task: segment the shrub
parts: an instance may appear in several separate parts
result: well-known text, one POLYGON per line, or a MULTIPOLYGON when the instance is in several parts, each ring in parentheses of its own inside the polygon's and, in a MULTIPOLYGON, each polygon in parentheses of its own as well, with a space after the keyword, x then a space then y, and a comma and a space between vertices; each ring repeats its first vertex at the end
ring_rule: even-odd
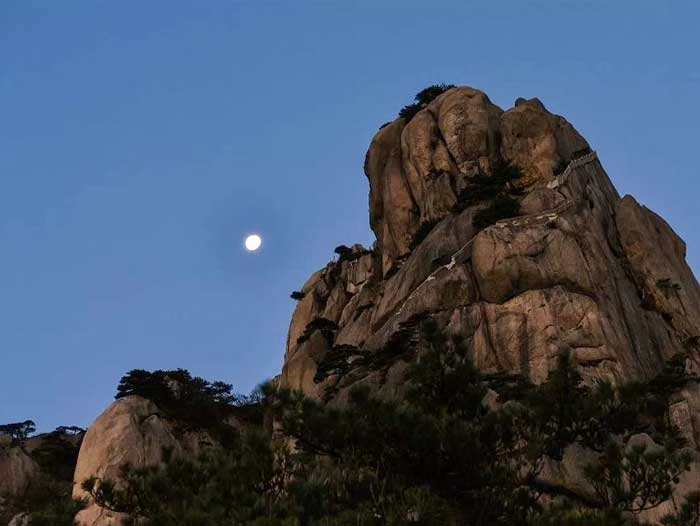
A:
POLYGON ((592 151, 589 146, 575 151, 572 153, 571 158, 573 160, 578 159, 587 155, 591 153, 592 151))
POLYGON ((561 159, 557 165, 553 170, 553 175, 558 176, 562 175, 566 169, 569 163, 565 160, 561 159))
POLYGON ((677 290, 675 291, 681 290, 681 286, 677 283, 673 282, 670 278, 665 278, 657 280, 656 285, 659 289, 666 290, 677 290))
POLYGON ((671 496, 674 484, 682 473, 688 470, 691 458, 689 454, 681 451, 677 443, 667 441, 665 448, 650 449, 643 445, 637 445, 627 448, 611 439, 608 443, 597 464, 586 466, 584 474, 594 489, 599 500, 605 507, 635 514, 657 507, 671 496))
POLYGON ((400 110, 398 116, 406 120, 406 124, 423 108, 422 104, 414 103, 405 106, 400 110))
POLYGON ((290 296, 292 299, 298 301, 303 299, 306 295, 304 292, 300 291, 293 291, 290 296))
POLYGON ((223 423, 228 416, 235 413, 237 407, 241 401, 240 397, 233 393, 231 385, 220 381, 210 382, 199 377, 194 377, 185 369, 150 371, 135 369, 126 374, 120 381, 115 398, 119 399, 131 395, 138 395, 153 401, 166 416, 175 419, 179 425, 194 429, 206 429, 222 440, 229 440, 229 427, 223 423))
POLYGON ((308 340, 315 331, 320 331, 325 338, 332 344, 333 340, 335 339, 335 335, 338 329, 338 325, 331 320, 321 317, 319 317, 311 321, 306 327, 301 336, 297 339, 297 343, 300 344, 308 340))
POLYGON ((43 472, 49 475, 56 480, 72 482, 73 474, 76 465, 81 442, 82 438, 74 443, 65 439, 65 435, 57 432, 53 432, 42 437, 41 444, 30 453, 32 457, 42 469, 43 472))
POLYGON ((470 206, 494 199, 503 193, 516 194, 511 185, 522 177, 522 173, 516 166, 510 165, 503 165, 495 169, 491 175, 480 173, 470 178, 464 188, 460 191, 455 209, 456 213, 470 206))
POLYGON ((520 206, 518 201, 509 195, 500 195, 490 204, 486 208, 482 209, 475 213, 473 220, 473 225, 478 229, 482 229, 493 224, 502 219, 510 218, 518 215, 520 210, 520 206))
POLYGON ((345 261, 355 261, 363 256, 371 253, 371 250, 363 249, 356 245, 353 249, 344 245, 340 245, 334 249, 334 252, 339 255, 338 263, 345 261))
POLYGON ((459 194, 457 202, 454 208, 454 212, 460 212, 469 207, 484 203, 488 205, 474 214, 473 225, 480 230, 502 219, 517 216, 521 210, 518 200, 514 197, 520 193, 512 184, 523 176, 521 172, 515 165, 506 164, 495 168, 492 174, 488 175, 480 173, 470 178, 468 182, 459 194))
POLYGON ((342 256, 350 254, 353 250, 351 248, 346 246, 347 245, 339 245, 334 249, 334 253, 335 253, 342 257, 342 256))
POLYGON ((423 222, 420 224, 418 229, 414 235, 410 245, 411 250, 415 249, 428 235, 433 229, 440 221, 439 219, 432 219, 434 220, 423 222))
POLYGON ((454 85, 442 84, 435 84, 424 89, 417 93, 414 99, 415 102, 402 108, 399 113, 399 118, 404 118, 407 123, 422 109, 438 96, 443 93, 455 87, 454 85))
POLYGON ((323 357, 321 361, 318 365, 316 373, 314 377, 314 382, 318 383, 324 380, 331 375, 342 375, 349 371, 353 359, 357 357, 361 357, 365 355, 366 351, 360 351, 357 347, 350 345, 339 345, 331 348, 323 357))
POLYGON ((433 85, 432 85, 422 90, 416 94, 415 99, 416 102, 423 105, 427 105, 440 95, 445 92, 455 87, 455 85, 442 83, 433 85))
POLYGON ((71 496, 72 490, 72 482, 60 482, 41 474, 31 485, 21 504, 22 509, 29 510, 29 525, 34 526, 74 526, 75 515, 86 506, 86 502, 82 500, 73 500, 71 496))

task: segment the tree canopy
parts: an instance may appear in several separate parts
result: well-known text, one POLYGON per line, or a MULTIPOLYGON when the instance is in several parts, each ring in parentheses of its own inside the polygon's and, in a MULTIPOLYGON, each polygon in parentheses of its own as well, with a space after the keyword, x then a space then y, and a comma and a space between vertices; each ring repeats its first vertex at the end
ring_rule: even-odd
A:
MULTIPOLYGON (((655 507, 669 497, 679 477, 690 465, 682 440, 660 408, 668 405, 669 387, 691 381, 674 360, 657 379, 616 389, 604 382, 586 386, 566 354, 544 384, 535 386, 516 376, 482 374, 470 362, 465 352, 442 334, 430 319, 425 319, 407 376, 407 392, 402 399, 378 398, 367 386, 353 389, 346 404, 332 407, 295 393, 267 387, 255 397, 262 410, 272 414, 285 439, 271 440, 270 429, 250 428, 239 433, 227 447, 207 449, 198 459, 175 458, 163 465, 141 469, 123 466, 123 485, 90 479, 83 485, 101 505, 128 514, 130 523, 156 526, 235 525, 297 526, 461 525, 487 526, 604 525, 633 525, 638 512, 655 507), (584 472, 594 495, 584 497, 547 484, 542 477, 544 463, 559 460, 570 445, 579 444, 599 456, 584 472), (627 443, 641 432, 653 438, 654 445, 627 443), (491 390, 500 393, 496 405, 483 403, 491 390)), ((669 525, 697 525, 697 497, 674 516, 665 519, 669 525)))
POLYGON ((24 420, 26 421, 5 424, 0 426, 0 433, 11 437, 14 442, 24 442, 30 435, 36 431, 36 426, 33 420, 24 420))

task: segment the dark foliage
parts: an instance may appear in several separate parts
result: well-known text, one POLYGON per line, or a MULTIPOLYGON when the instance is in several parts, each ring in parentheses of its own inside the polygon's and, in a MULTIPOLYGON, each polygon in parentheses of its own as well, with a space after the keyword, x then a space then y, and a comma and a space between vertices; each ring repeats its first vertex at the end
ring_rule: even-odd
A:
POLYGON ((66 438, 66 434, 55 431, 42 437, 40 445, 31 452, 32 457, 46 474, 59 481, 72 482, 73 474, 75 468, 82 439, 75 439, 70 435, 71 438, 66 438))
POLYGON ((422 90, 415 96, 414 100, 415 102, 402 108, 399 113, 399 118, 404 118, 408 122, 422 109, 438 96, 443 93, 455 87, 454 85, 442 84, 435 84, 422 90))
MULTIPOLYGON (((353 388, 345 407, 330 407, 296 393, 264 388, 257 401, 273 413, 286 436, 294 439, 294 453, 258 431, 243 431, 227 448, 208 450, 199 460, 175 459, 164 466, 138 470, 124 467, 124 486, 119 490, 109 481, 87 480, 84 486, 98 502, 114 510, 128 513, 132 522, 150 526, 238 525, 275 526, 397 526, 412 523, 428 526, 469 524, 475 526, 619 526, 636 524, 634 516, 642 510, 654 508, 666 498, 688 463, 676 431, 657 409, 668 400, 669 389, 691 380, 680 367, 680 359, 672 362, 658 378, 619 391, 606 383, 586 386, 566 354, 544 384, 536 386, 510 375, 483 375, 471 363, 461 345, 443 334, 429 316, 416 316, 386 353, 412 360, 406 377, 407 391, 402 401, 374 396, 367 386, 353 388), (599 459, 584 473, 595 490, 595 499, 559 493, 557 488, 542 487, 538 477, 547 458, 561 459, 566 446, 577 443, 599 452, 599 459), (643 429, 653 435, 657 446, 626 445, 628 438, 643 429), (498 388, 502 405, 491 409, 484 404, 485 394, 498 388), (554 504, 543 508, 542 494, 547 491, 554 504)), ((326 374, 335 374, 349 358, 370 362, 371 358, 353 347, 335 347, 319 366, 326 374)), ((665 523, 673 526, 697 524, 699 496, 665 523)))
POLYGON ((520 210, 520 205, 518 201, 509 195, 499 195, 486 207, 476 212, 473 219, 473 225, 478 229, 482 229, 493 224, 500 220, 514 217, 518 215, 520 210))
POLYGON ((432 85, 424 89, 417 93, 414 100, 420 104, 427 105, 440 95, 445 92, 455 87, 454 85, 442 83, 438 84, 432 85))
POLYGON ((20 508, 29 511, 30 517, 29 526, 74 526, 74 516, 85 507, 86 503, 81 500, 72 500, 72 482, 58 481, 42 474, 32 482, 27 493, 20 504, 20 508))
POLYGON ((591 153, 593 151, 588 147, 585 148, 577 150, 572 153, 571 158, 573 160, 578 159, 587 155, 591 153))
POLYGON ((585 472, 586 477, 593 487, 599 500, 607 509, 615 509, 636 514, 656 507, 671 496, 674 483, 678 483, 678 476, 688 469, 690 457, 687 453, 679 453, 679 445, 668 439, 663 448, 650 448, 641 444, 625 447, 610 439, 597 464, 587 466, 585 472))
POLYGON ((490 175, 481 173, 471 177, 466 185, 459 194, 456 210, 460 211, 470 206, 494 199, 505 192, 510 193, 515 193, 513 184, 523 176, 518 168, 512 165, 503 165, 494 170, 493 174, 490 175))
POLYGON ((24 420, 26 421, 5 424, 0 426, 0 434, 6 435, 11 437, 14 444, 24 442, 30 435, 36 431, 36 424, 31 420, 24 420))
POLYGON ((697 336, 692 336, 688 338, 684 341, 684 345, 686 349, 690 350, 694 350, 696 349, 700 350, 700 336, 696 335, 697 336))
POLYGON ((206 429, 223 441, 230 440, 231 429, 222 422, 229 416, 236 413, 237 408, 241 403, 241 399, 233 393, 231 385, 220 381, 210 382, 199 377, 194 377, 185 369, 148 371, 136 369, 126 374, 120 381, 115 398, 121 398, 132 395, 138 395, 153 401, 163 413, 185 427, 195 429, 206 429))
POLYGON ((303 292, 299 291, 293 291, 290 296, 293 299, 297 301, 301 300, 307 295, 303 292))
POLYGON ((338 263, 342 263, 344 261, 354 261, 358 259, 367 254, 371 254, 371 250, 363 250, 355 249, 348 247, 344 245, 340 245, 334 249, 334 252, 339 255, 338 263))
POLYGON ((681 506, 677 513, 666 517, 662 519, 662 523, 666 526, 700 526, 700 492, 695 491, 686 496, 686 500, 681 506))
POLYGON ((410 245, 410 249, 412 250, 418 246, 428 235, 433 229, 440 221, 439 219, 435 219, 427 222, 422 222, 414 235, 410 245))
POLYGON ((566 160, 562 159, 553 170, 553 175, 558 176, 562 175, 565 171, 569 163, 566 160))
POLYGON ((399 112, 398 117, 404 119, 408 122, 424 107, 418 103, 413 103, 403 107, 399 112))
POLYGON ((350 345, 337 345, 329 350, 318 365, 314 380, 317 384, 332 375, 337 375, 342 376, 350 369, 351 365, 355 360, 363 358, 367 353, 364 351, 360 351, 357 347, 350 345))
POLYGON ((658 288, 666 290, 681 290, 681 286, 677 283, 673 282, 670 278, 665 278, 657 280, 656 285, 658 288))
POLYGON ((338 245, 334 250, 334 252, 340 256, 348 255, 352 252, 352 248, 345 246, 347 245, 338 245))
POLYGON ((475 214, 473 221, 474 226, 481 229, 492 224, 501 219, 517 216, 520 210, 520 206, 516 197, 520 191, 514 186, 515 182, 522 177, 520 170, 512 165, 503 165, 496 169, 492 175, 479 174, 471 178, 468 183, 461 191, 454 212, 460 212, 469 207, 481 204, 487 205, 475 214))
POLYGON ((297 343, 300 344, 309 339, 314 332, 319 331, 331 345, 335 339, 335 335, 338 329, 338 325, 331 320, 321 317, 313 320, 309 323, 300 337, 298 338, 297 343))

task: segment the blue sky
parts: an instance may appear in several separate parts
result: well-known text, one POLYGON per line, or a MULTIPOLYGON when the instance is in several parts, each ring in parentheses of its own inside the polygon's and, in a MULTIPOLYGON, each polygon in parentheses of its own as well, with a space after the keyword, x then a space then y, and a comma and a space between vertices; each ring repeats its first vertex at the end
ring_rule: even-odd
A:
POLYGON ((696 2, 522 2, 282 2, 215 0, 84 1, 6 0, 0 7, 0 422, 31 418, 45 431, 61 424, 87 425, 110 403, 120 376, 131 368, 187 368, 197 375, 231 382, 242 392, 280 371, 292 301, 287 296, 331 258, 334 246, 374 240, 368 227, 367 184, 361 167, 371 136, 422 88, 438 81, 482 88, 500 107, 509 108, 517 97, 539 97, 549 108, 570 120, 598 152, 616 186, 661 214, 687 242, 689 261, 697 276, 700 264, 698 139, 700 135, 700 5, 696 2), (243 236, 252 230, 263 234, 263 250, 253 256, 242 249, 243 236))

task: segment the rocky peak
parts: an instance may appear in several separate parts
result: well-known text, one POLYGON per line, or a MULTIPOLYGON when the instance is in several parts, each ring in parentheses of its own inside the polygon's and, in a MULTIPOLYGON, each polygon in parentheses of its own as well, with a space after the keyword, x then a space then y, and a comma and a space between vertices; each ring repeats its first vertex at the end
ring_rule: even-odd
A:
POLYGON ((410 115, 383 126, 371 141, 364 165, 370 188, 370 223, 377 237, 375 250, 344 261, 343 256, 309 278, 291 321, 282 383, 316 397, 339 398, 356 382, 370 382, 392 394, 400 388, 399 379, 403 361, 387 360, 381 372, 363 366, 354 357, 363 353, 380 353, 415 318, 429 313, 451 334, 464 340, 475 363, 483 370, 520 374, 537 383, 545 379, 561 353, 570 353, 586 379, 604 378, 618 381, 654 375, 669 357, 688 352, 695 361, 700 330, 700 286, 685 262, 685 246, 665 221, 630 197, 621 199, 589 144, 564 118, 550 113, 539 99, 518 99, 513 107, 503 112, 480 90, 462 87, 448 89, 410 115))
POLYGON ((557 169, 572 159, 576 152, 588 151, 589 145, 564 118, 550 113, 538 99, 517 99, 515 107, 505 111, 493 104, 483 92, 472 88, 451 88, 437 97, 408 121, 400 118, 379 130, 371 142, 365 164, 365 172, 370 182, 370 224, 376 235, 383 262, 383 273, 388 273, 412 251, 417 233, 451 214, 474 177, 481 175, 492 176, 499 166, 516 165, 523 173, 522 184, 528 187, 543 185, 552 180, 557 169))

